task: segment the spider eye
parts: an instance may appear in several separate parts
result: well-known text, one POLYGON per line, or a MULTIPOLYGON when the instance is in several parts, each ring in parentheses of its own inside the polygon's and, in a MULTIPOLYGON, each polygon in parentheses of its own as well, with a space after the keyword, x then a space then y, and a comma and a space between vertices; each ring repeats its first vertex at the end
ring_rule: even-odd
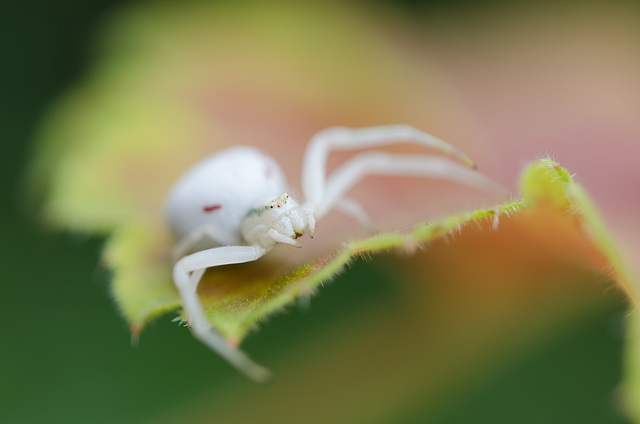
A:
POLYGON ((202 210, 204 211, 202 212, 208 213, 212 212, 221 208, 222 206, 218 204, 214 205, 203 206, 202 210))

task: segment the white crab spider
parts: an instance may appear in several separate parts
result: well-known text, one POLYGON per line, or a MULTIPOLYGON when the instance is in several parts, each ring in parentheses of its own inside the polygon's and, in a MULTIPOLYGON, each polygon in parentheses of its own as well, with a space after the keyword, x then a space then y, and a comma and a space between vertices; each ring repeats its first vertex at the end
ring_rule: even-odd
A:
POLYGON ((474 162, 458 149, 440 139, 409 126, 396 125, 355 129, 337 127, 324 130, 312 136, 304 156, 301 184, 305 201, 300 204, 288 195, 284 174, 276 161, 253 147, 244 146, 232 147, 211 156, 189 169, 173 186, 168 196, 166 206, 169 225, 178 242, 174 251, 177 261, 174 266, 173 277, 194 336, 226 359, 239 370, 254 380, 265 381, 270 377, 269 371, 255 363, 241 351, 232 346, 208 323, 196 291, 199 282, 206 269, 217 266, 255 261, 267 253, 278 243, 301 247, 297 240, 306 230, 313 238, 316 222, 334 208, 351 215, 363 224, 369 220, 358 203, 344 196, 353 185, 368 174, 399 175, 441 178, 454 181, 483 190, 494 190, 496 185, 477 171, 474 162), (462 161, 466 166, 442 157, 419 155, 402 155, 376 151, 359 153, 339 167, 330 176, 326 176, 327 156, 331 150, 357 149, 402 142, 414 142, 455 157, 462 161))

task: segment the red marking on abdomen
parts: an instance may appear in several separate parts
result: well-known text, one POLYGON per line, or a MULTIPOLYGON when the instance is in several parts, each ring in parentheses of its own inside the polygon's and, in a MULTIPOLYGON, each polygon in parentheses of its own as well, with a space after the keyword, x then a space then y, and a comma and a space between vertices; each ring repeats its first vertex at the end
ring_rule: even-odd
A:
POLYGON ((210 212, 217 210, 221 208, 221 205, 210 205, 208 206, 204 206, 203 208, 203 212, 209 213, 210 212))

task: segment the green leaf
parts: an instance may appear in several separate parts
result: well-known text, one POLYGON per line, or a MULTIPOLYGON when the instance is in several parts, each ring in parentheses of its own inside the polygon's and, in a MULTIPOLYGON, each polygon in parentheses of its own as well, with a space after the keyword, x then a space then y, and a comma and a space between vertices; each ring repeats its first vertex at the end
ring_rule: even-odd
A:
POLYGON ((595 206, 584 189, 579 184, 575 183, 567 170, 563 168, 554 159, 546 158, 530 165, 521 178, 521 190, 525 199, 540 204, 549 204, 559 211, 573 215, 577 219, 581 230, 585 232, 595 249, 605 256, 609 268, 605 272, 612 275, 632 301, 637 305, 638 295, 638 287, 629 268, 622 259, 610 235, 595 206))
POLYGON ((121 312, 130 324, 132 335, 136 338, 144 326, 149 320, 158 315, 175 309, 180 306, 180 299, 171 279, 172 265, 168 247, 171 242, 166 233, 156 231, 152 226, 141 224, 124 225, 116 230, 110 237, 104 253, 104 259, 107 266, 113 270, 113 278, 111 284, 111 291, 121 312))
MULTIPOLYGON (((415 251, 421 244, 454 232, 459 232, 468 224, 489 221, 493 226, 501 213, 509 217, 527 202, 519 201, 506 204, 497 209, 482 210, 450 217, 427 225, 422 224, 407 233, 385 233, 352 242, 322 258, 287 270, 286 265, 268 257, 254 263, 220 267, 207 272, 200 283, 199 293, 210 322, 234 344, 238 344, 260 320, 292 303, 298 298, 311 295, 324 283, 343 270, 351 260, 379 253, 415 251)), ((149 320, 179 306, 180 300, 171 280, 171 238, 148 225, 139 224, 120 227, 111 237, 105 251, 105 262, 113 271, 112 292, 122 312, 131 325, 132 331, 137 334, 149 320)))
MULTIPOLYGON (((268 257, 254 263, 222 267, 209 270, 200 282, 199 293, 210 322, 234 344, 239 344, 256 324, 269 315, 293 303, 299 298, 311 295, 352 261, 362 257, 371 258, 378 254, 406 255, 435 239, 450 235, 464 236, 466 228, 471 225, 483 231, 498 231, 501 220, 513 218, 521 214, 538 214, 543 220, 548 213, 567 217, 588 235, 593 245, 593 254, 603 253, 610 268, 624 288, 631 283, 607 233, 583 190, 571 178, 566 170, 550 159, 544 159, 530 165, 521 177, 523 199, 509 202, 498 207, 459 214, 425 224, 421 223, 409 231, 386 233, 350 242, 324 257, 288 269, 289 264, 268 257)), ((180 301, 171 281, 171 241, 168 235, 149 225, 133 224, 119 228, 111 237, 105 252, 106 263, 114 270, 113 293, 123 313, 136 333, 150 320, 180 305, 180 301)), ((603 263, 601 258, 594 258, 594 264, 603 263)), ((283 251, 289 247, 279 246, 283 251)))

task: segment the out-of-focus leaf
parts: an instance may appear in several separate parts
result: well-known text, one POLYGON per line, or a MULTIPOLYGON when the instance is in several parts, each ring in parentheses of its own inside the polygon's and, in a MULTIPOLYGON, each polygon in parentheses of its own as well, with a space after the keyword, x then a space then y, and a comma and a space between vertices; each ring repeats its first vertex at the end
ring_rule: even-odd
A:
POLYGON ((640 397, 640 314, 636 310, 627 322, 628 327, 627 334, 627 344, 625 348, 625 354, 626 358, 625 365, 624 396, 624 405, 626 410, 633 419, 633 423, 640 423, 640 404, 638 401, 640 397))
MULTIPOLYGON (((549 158, 534 163, 523 173, 521 181, 523 198, 495 208, 457 215, 425 224, 421 223, 408 232, 385 233, 348 243, 324 257, 299 265, 286 260, 264 258, 254 263, 221 267, 209 270, 200 282, 199 293, 208 317, 212 324, 234 344, 238 344, 260 320, 290 304, 300 297, 309 296, 354 259, 381 254, 409 254, 432 240, 449 235, 463 237, 468 226, 473 225, 483 231, 499 231, 501 219, 508 219, 517 214, 538 216, 542 223, 554 215, 564 216, 562 225, 577 229, 590 244, 578 257, 589 262, 594 267, 609 267, 623 288, 625 271, 584 192, 571 178, 566 170, 549 158)), ((120 227, 111 237, 105 253, 108 266, 114 270, 113 293, 135 334, 152 318, 179 306, 179 299, 171 281, 170 239, 167 234, 156 230, 150 225, 132 225, 120 227)), ((460 257, 461 264, 469 259, 460 257)), ((278 246, 282 250, 289 246, 278 246)))
POLYGON ((137 336, 146 322, 151 318, 167 311, 178 308, 180 304, 179 297, 171 279, 172 263, 168 248, 171 242, 166 233, 158 232, 150 225, 141 224, 139 225, 124 225, 117 229, 110 237, 104 256, 107 266, 113 270, 113 279, 111 285, 111 290, 122 313, 130 324, 133 336, 137 336))
MULTIPOLYGON (((277 374, 277 384, 267 392, 235 383, 220 389, 235 401, 217 400, 218 391, 208 392, 189 410, 181 409, 177 415, 195 422, 207 422, 214 413, 221 420, 253 421, 265 414, 277 415, 283 421, 315 423, 365 421, 402 422, 408 410, 436 411, 450 401, 454 409, 464 396, 478 397, 475 390, 484 391, 486 380, 510 371, 513 366, 588 323, 597 311, 614 303, 619 311, 621 296, 614 294, 611 268, 607 257, 584 228, 587 220, 571 198, 578 187, 552 159, 532 163, 521 177, 534 185, 522 190, 528 196, 519 201, 517 211, 499 214, 497 226, 493 209, 464 215, 469 223, 420 245, 408 234, 388 234, 351 244, 382 249, 373 254, 364 253, 365 260, 383 263, 370 267, 377 270, 388 268, 379 278, 368 276, 366 283, 359 284, 360 290, 382 283, 399 285, 400 298, 382 296, 373 304, 347 312, 349 322, 334 323, 332 327, 309 337, 313 342, 283 342, 286 347, 268 360, 277 374), (300 383, 313 381, 314 395, 299 391, 300 383), (345 400, 344 392, 359 394, 345 400), (469 384, 475 389, 468 394, 469 384), (260 405, 253 409, 244 405, 260 405)), ((578 354, 573 350, 556 352, 558 364, 573 370, 549 370, 544 363, 533 363, 542 380, 578 379, 567 384, 590 384, 603 372, 579 366, 594 352, 578 354)), ((565 409, 576 408, 576 416, 585 415, 581 398, 573 396, 560 400, 565 409)), ((553 416, 555 402, 547 401, 535 417, 553 416)), ((428 223, 435 228, 462 216, 428 223)), ((613 408, 603 404, 592 408, 602 414, 613 408)), ((512 416, 528 418, 532 415, 526 408, 512 416)), ((343 283, 354 283, 359 277, 344 276, 343 283)), ((513 385, 516 395, 530 392, 513 385)), ((617 368, 610 363, 602 365, 607 369, 617 368)), ((491 398, 498 409, 501 400, 491 398)))
MULTIPOLYGON (((285 140, 298 139, 327 124, 365 125, 403 121, 414 123, 442 108, 442 102, 421 103, 447 85, 440 81, 435 90, 425 86, 424 67, 417 67, 378 38, 378 27, 351 14, 342 14, 338 20, 326 9, 293 10, 281 5, 271 12, 257 5, 240 9, 209 6, 196 2, 187 6, 160 5, 151 12, 141 7, 115 23, 107 40, 107 56, 94 75, 70 94, 43 128, 43 143, 34 167, 37 184, 47 186, 45 218, 54 225, 76 231, 110 234, 104 262, 115 272, 111 290, 122 312, 136 335, 151 318, 179 307, 179 299, 171 281, 171 241, 161 213, 165 192, 181 171, 197 160, 226 145, 240 142, 268 146, 278 146, 284 125, 274 117, 286 116, 288 125, 300 127, 285 140), (331 34, 331 39, 311 36, 318 33, 331 34), (310 22, 331 31, 315 31, 310 22), (280 110, 284 112, 273 116, 263 111, 280 110), (240 14, 244 27, 235 25, 240 14)), ((531 164, 521 179, 523 198, 504 205, 421 224, 404 233, 386 233, 349 243, 331 253, 319 253, 316 259, 289 257, 284 246, 254 264, 227 266, 206 273, 199 291, 211 322, 233 343, 239 343, 256 323, 300 297, 307 297, 355 258, 386 254, 408 254, 439 238, 465 237, 470 228, 489 234, 501 231, 501 223, 514 217, 552 223, 548 238, 576 251, 575 258, 614 277, 632 300, 637 298, 634 283, 584 191, 572 181, 569 173, 550 159, 531 164)), ((462 265, 470 258, 462 255, 457 262, 462 265)), ((284 164, 294 171, 293 159, 284 164)), ((292 150, 304 148, 291 142, 292 150)))
POLYGON ((585 190, 578 184, 574 182, 569 172, 552 159, 545 159, 531 165, 521 178, 521 190, 524 198, 539 204, 548 204, 557 210, 569 214, 574 217, 579 228, 584 231, 596 251, 604 255, 608 264, 608 268, 613 278, 620 286, 634 303, 637 303, 638 295, 638 288, 627 265, 623 261, 595 207, 585 190))
MULTIPOLYGON (((306 264, 292 272, 283 272, 278 266, 270 274, 268 266, 253 265, 210 271, 203 280, 200 294, 212 324, 233 341, 241 340, 256 322, 300 297, 310 294, 355 258, 389 252, 404 253, 414 251, 425 243, 449 234, 464 236, 465 228, 473 223, 486 231, 498 230, 500 217, 508 217, 518 214, 538 214, 543 220, 550 214, 564 215, 569 219, 565 225, 572 225, 586 233, 585 241, 592 243, 585 251, 585 259, 595 267, 607 266, 615 279, 632 296, 630 289, 633 285, 608 236, 587 196, 578 184, 574 183, 567 171, 551 159, 544 159, 529 166, 522 176, 523 200, 511 202, 490 210, 480 210, 450 217, 427 224, 422 223, 407 233, 387 233, 348 243, 327 257, 306 264)), ((460 258, 462 264, 468 259, 460 258)))

